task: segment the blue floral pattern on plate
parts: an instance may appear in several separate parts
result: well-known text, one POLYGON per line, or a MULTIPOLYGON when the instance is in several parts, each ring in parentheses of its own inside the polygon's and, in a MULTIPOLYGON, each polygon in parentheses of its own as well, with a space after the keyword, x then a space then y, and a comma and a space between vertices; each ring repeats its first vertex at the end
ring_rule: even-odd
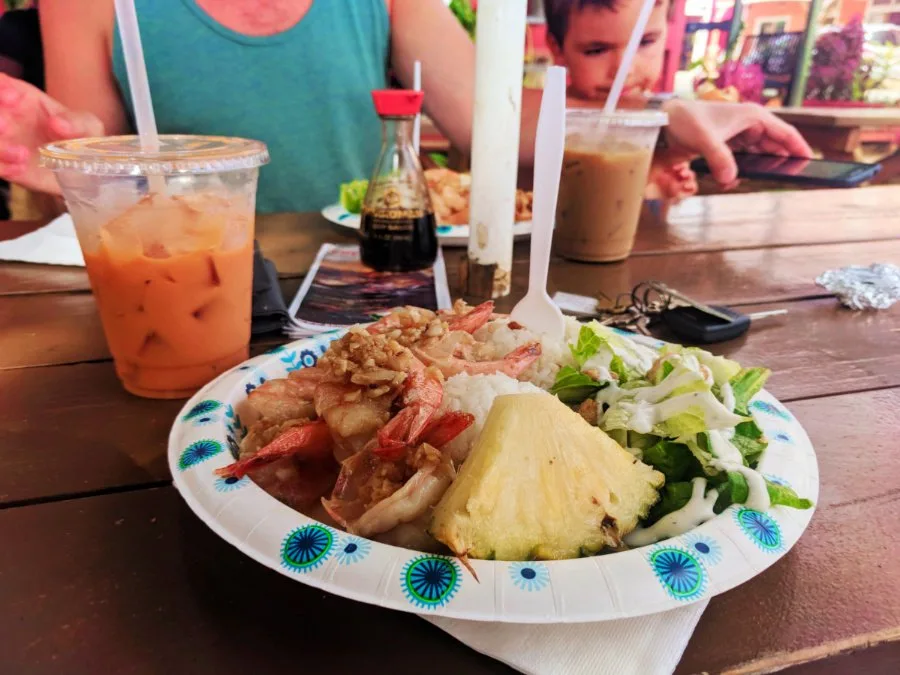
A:
POLYGON ((235 410, 233 406, 228 404, 225 411, 226 425, 226 440, 230 453, 235 460, 239 459, 240 449, 240 441, 246 436, 247 430, 246 426, 242 422, 240 416, 235 410))
POLYGON ((371 541, 353 536, 347 535, 341 539, 336 555, 339 565, 348 565, 360 562, 368 556, 371 550, 371 541))
POLYGON ((508 571, 513 583, 517 588, 530 592, 539 591, 546 588, 550 581, 549 569, 544 564, 533 562, 517 562, 509 565, 508 571))
POLYGON ((701 560, 708 565, 716 565, 721 561, 723 554, 720 544, 714 539, 708 535, 689 533, 683 537, 684 544, 687 549, 701 560))
POLYGON ((197 427, 201 427, 210 425, 219 421, 219 416, 214 414, 205 414, 195 418, 192 422, 193 426, 197 427))
POLYGON ((772 553, 781 551, 783 547, 782 535, 780 527, 775 519, 768 514, 749 508, 743 507, 734 511, 734 519, 740 528, 757 547, 766 552, 772 553))
POLYGON ((183 471, 212 457, 223 451, 223 445, 217 441, 210 439, 204 439, 193 442, 184 450, 180 456, 178 464, 179 469, 183 471))
POLYGON ((298 351, 292 351, 286 352, 278 359, 285 364, 285 369, 287 373, 293 372, 304 368, 313 367, 317 364, 318 357, 315 351, 308 349, 298 351))
POLYGON ((330 529, 318 524, 312 524, 295 529, 286 536, 281 547, 281 565, 287 569, 297 572, 306 572, 316 568, 326 561, 333 549, 334 537, 330 529))
POLYGON ((426 609, 433 609, 443 606, 450 601, 457 591, 461 582, 459 567, 454 560, 442 556, 425 555, 414 558, 407 562, 402 571, 401 582, 404 594, 409 602, 418 607, 426 609))
POLYGON ((203 400, 194 405, 182 418, 183 421, 192 421, 198 418, 209 416, 223 406, 222 402, 215 400, 203 400))
POLYGON ((218 476, 214 482, 214 489, 218 492, 222 493, 235 491, 246 485, 250 482, 250 479, 246 476, 239 478, 233 476, 225 477, 218 476))
POLYGON ((258 371, 245 385, 245 394, 249 396, 252 391, 261 386, 267 382, 268 378, 264 373, 258 371))
POLYGON ((754 409, 772 416, 785 420, 791 420, 791 415, 786 410, 776 405, 760 399, 756 399, 750 403, 750 407, 754 409))
POLYGON ((669 595, 675 599, 683 601, 692 601, 702 596, 707 586, 707 575, 701 563, 693 554, 683 549, 667 546, 651 550, 647 557, 649 563, 655 575, 669 595))
POLYGON ((791 436, 787 432, 783 431, 777 431, 772 437, 773 440, 781 442, 788 444, 793 444, 793 440, 791 436))

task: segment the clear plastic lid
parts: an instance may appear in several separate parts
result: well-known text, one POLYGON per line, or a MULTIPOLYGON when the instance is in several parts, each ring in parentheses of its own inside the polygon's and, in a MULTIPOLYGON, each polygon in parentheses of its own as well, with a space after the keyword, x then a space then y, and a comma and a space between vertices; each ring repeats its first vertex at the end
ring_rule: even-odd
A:
POLYGON ((601 123, 610 127, 653 128, 662 127, 668 124, 668 113, 656 110, 621 110, 608 114, 598 108, 575 108, 566 110, 566 122, 581 123, 601 123))
POLYGON ((139 136, 127 136, 86 138, 54 142, 40 148, 40 164, 55 170, 66 170, 99 175, 160 175, 213 173, 255 168, 268 163, 269 155, 265 143, 241 138, 185 135, 161 135, 159 139, 161 148, 155 152, 145 152, 141 150, 139 136))

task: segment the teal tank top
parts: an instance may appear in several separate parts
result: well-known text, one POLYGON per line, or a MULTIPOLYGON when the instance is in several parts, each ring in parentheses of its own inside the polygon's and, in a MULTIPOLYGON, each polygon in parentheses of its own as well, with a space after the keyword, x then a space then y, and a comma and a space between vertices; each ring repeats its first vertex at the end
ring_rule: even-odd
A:
MULTIPOLYGON (((275 36, 249 37, 223 27, 190 0, 136 0, 136 4, 156 119, 159 132, 235 136, 261 140, 268 145, 272 162, 261 169, 257 206, 261 213, 313 211, 337 201, 340 182, 369 177, 381 148, 380 124, 369 92, 386 87, 389 52, 389 19, 384 0, 314 0, 307 14, 293 27, 275 36)), ((130 115, 132 111, 122 47, 116 30, 113 48, 113 69, 130 115)))

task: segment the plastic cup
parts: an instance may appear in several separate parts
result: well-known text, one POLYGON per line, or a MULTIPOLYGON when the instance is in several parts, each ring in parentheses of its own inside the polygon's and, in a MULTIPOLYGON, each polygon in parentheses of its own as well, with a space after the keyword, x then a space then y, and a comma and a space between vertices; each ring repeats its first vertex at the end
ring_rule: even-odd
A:
POLYGON ((142 153, 137 136, 79 139, 54 143, 41 148, 41 163, 54 170, 73 220, 118 377, 127 391, 147 398, 185 398, 224 371, 247 359, 249 349, 256 191, 259 167, 269 160, 264 143, 230 137, 160 136, 160 152, 142 153))
POLYGON ((558 202, 554 245, 556 253, 568 259, 591 262, 610 262, 626 259, 632 250, 651 162, 660 129, 668 123, 666 113, 655 111, 605 113, 595 109, 577 109, 566 111, 566 141, 558 202))

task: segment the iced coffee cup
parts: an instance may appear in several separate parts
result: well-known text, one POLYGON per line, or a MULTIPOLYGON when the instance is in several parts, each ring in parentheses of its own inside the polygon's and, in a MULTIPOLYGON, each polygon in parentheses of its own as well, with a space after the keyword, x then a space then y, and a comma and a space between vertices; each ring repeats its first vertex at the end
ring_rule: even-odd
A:
POLYGON ((137 136, 70 140, 42 147, 41 162, 55 171, 74 224, 117 374, 129 393, 151 398, 186 398, 219 374, 248 358, 251 304, 256 189, 259 167, 269 160, 265 144, 252 140, 195 136, 161 136, 159 152, 142 153, 137 136))
POLYGON ((575 109, 566 112, 566 142, 558 201, 554 243, 555 252, 564 257, 578 261, 605 262, 622 260, 628 257, 633 245, 653 153, 661 127, 667 123, 667 114, 658 111, 624 112, 609 114, 597 109, 575 109))

